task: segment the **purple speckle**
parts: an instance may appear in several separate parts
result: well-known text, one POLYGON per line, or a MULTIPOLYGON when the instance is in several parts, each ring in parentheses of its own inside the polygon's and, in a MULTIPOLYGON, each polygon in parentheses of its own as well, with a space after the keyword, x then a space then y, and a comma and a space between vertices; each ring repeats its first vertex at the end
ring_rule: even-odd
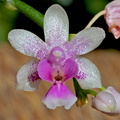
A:
POLYGON ((28 80, 32 82, 34 82, 38 80, 39 79, 41 78, 38 76, 38 72, 37 71, 35 72, 29 76, 28 75, 28 80))
POLYGON ((86 73, 79 71, 77 75, 75 77, 78 79, 85 79, 87 75, 86 73))
POLYGON ((48 54, 48 50, 45 48, 43 48, 37 52, 37 58, 41 60, 46 58, 46 57, 48 54))

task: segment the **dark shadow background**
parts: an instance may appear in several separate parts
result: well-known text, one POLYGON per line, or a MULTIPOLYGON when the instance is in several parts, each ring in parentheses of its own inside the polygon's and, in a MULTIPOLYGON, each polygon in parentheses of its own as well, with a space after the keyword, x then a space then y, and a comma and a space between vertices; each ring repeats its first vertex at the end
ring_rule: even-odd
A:
MULTIPOLYGON (((85 29, 84 28, 92 18, 94 16, 88 12, 85 5, 84 0, 73 0, 73 2, 70 6, 64 7, 64 8, 67 13, 69 18, 70 28, 70 33, 76 33, 83 29, 85 29)), ((101 27, 105 30, 106 34, 106 38, 105 39, 102 43, 98 48, 104 49, 108 49, 112 48, 115 49, 120 50, 120 45, 119 47, 120 42, 120 38, 116 40, 112 34, 108 32, 108 27, 105 21, 103 16, 102 16, 92 25, 94 26, 101 27)), ((15 28, 24 29, 28 30, 36 34, 41 38, 44 39, 44 34, 42 29, 38 26, 31 20, 21 13, 19 13, 19 15, 17 19, 15 24, 15 28)), ((45 12, 48 8, 50 6, 53 4, 55 4, 55 2, 48 0, 24 0, 24 2, 30 5, 42 13, 45 14, 45 12)), ((113 0, 109 0, 109 2, 111 1, 113 0)))

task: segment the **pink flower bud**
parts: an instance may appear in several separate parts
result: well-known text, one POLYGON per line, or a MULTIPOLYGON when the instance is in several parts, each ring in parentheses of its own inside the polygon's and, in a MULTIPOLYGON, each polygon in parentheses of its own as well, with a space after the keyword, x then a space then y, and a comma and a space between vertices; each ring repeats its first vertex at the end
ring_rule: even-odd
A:
POLYGON ((115 0, 113 1, 106 5, 108 6, 105 7, 105 11, 106 11, 104 18, 105 17, 107 25, 108 25, 109 29, 110 32, 113 33, 114 36, 117 40, 120 36, 120 0, 115 0))
POLYGON ((105 91, 113 95, 116 101, 116 107, 114 111, 114 114, 116 114, 120 113, 120 93, 116 91, 113 87, 108 87, 105 91))
POLYGON ((116 106, 116 102, 112 94, 111 94, 107 92, 103 91, 99 93, 98 93, 96 97, 93 98, 92 103, 92 107, 100 111, 105 112, 113 112, 114 111, 116 106))
POLYGON ((114 116, 112 115, 118 115, 120 112, 120 93, 119 93, 112 87, 108 87, 107 89, 97 94, 97 96, 93 98, 92 105, 92 107, 108 115, 114 116))

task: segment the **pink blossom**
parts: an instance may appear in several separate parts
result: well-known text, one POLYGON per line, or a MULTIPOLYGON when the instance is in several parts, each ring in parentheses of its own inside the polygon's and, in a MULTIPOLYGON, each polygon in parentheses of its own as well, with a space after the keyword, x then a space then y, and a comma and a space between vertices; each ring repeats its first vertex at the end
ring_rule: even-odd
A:
POLYGON ((92 107, 108 115, 112 115, 110 116, 116 115, 120 113, 120 102, 119 104, 120 98, 120 93, 119 93, 112 87, 108 87, 107 89, 97 94, 97 96, 93 98, 92 103, 92 107))
POLYGON ((109 29, 110 32, 113 33, 114 36, 117 40, 120 36, 120 0, 115 0, 113 1, 106 5, 108 6, 105 7, 105 11, 106 11, 104 18, 105 17, 107 25, 108 25, 109 29))
POLYGON ((58 106, 64 106, 66 110, 67 109, 68 109, 75 103, 77 99, 75 95, 69 90, 65 84, 66 81, 74 77, 77 79, 81 87, 85 89, 94 88, 101 88, 101 81, 100 74, 96 66, 89 60, 83 57, 78 56, 88 53, 97 47, 102 41, 104 39, 105 35, 104 31, 100 28, 96 27, 92 27, 81 31, 70 41, 68 41, 69 33, 69 25, 68 18, 66 13, 62 7, 56 4, 50 7, 45 14, 44 21, 44 26, 45 42, 42 41, 39 37, 32 33, 28 31, 20 29, 16 29, 11 31, 8 36, 8 39, 11 44, 15 49, 24 54, 30 56, 34 57, 36 58, 29 61, 24 65, 21 68, 18 72, 17 76, 16 89, 21 90, 33 91, 37 89, 39 85, 39 83, 41 79, 52 83, 52 85, 43 99, 43 103, 50 109, 54 109, 58 106))

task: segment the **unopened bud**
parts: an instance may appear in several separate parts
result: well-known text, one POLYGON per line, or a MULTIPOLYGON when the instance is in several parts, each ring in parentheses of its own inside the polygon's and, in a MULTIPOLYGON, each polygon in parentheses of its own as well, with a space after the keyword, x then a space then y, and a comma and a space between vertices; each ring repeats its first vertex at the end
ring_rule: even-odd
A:
POLYGON ((112 94, 111 94, 107 92, 103 91, 99 93, 98 93, 96 97, 93 98, 92 103, 92 107, 100 111, 105 112, 113 112, 114 111, 116 106, 116 102, 112 94))
POLYGON ((111 32, 117 40, 120 36, 120 0, 115 0, 106 5, 105 10, 106 12, 104 17, 109 28, 109 32, 111 32))

